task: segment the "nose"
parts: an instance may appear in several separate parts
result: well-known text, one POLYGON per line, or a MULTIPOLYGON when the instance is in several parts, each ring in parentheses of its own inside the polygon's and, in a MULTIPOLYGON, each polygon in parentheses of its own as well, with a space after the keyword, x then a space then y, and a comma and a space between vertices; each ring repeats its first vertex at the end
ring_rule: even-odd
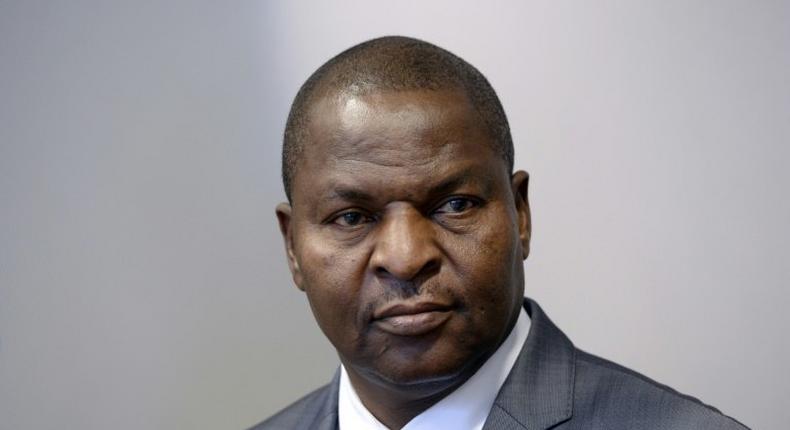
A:
POLYGON ((441 256, 440 249, 435 241, 433 226, 431 220, 414 208, 409 206, 395 208, 385 215, 381 221, 376 239, 375 247, 370 259, 370 265, 378 277, 393 278, 400 281, 417 281, 421 278, 426 278, 438 270, 441 256))

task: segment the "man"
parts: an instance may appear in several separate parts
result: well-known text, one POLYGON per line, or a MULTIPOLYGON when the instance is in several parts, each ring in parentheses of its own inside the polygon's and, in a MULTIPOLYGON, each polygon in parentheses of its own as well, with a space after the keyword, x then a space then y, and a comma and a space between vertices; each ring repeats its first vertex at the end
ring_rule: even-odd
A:
POLYGON ((427 42, 401 37, 385 37, 353 47, 327 62, 308 79, 296 97, 286 127, 283 150, 283 179, 289 202, 276 209, 295 285, 306 294, 318 324, 337 350, 342 365, 332 382, 260 424, 255 429, 579 429, 744 429, 742 425, 712 408, 620 366, 577 350, 533 301, 524 298, 523 260, 528 257, 531 230, 527 173, 513 170, 513 146, 505 113, 489 82, 474 67, 452 54, 427 42))

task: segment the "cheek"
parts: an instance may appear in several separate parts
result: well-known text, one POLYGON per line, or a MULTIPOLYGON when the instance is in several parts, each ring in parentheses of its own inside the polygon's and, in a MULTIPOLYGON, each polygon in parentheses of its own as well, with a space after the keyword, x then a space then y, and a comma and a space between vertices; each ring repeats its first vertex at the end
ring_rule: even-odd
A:
POLYGON ((344 339, 356 332, 359 304, 359 293, 362 281, 360 275, 360 259, 350 252, 333 247, 328 241, 315 239, 311 241, 304 241, 298 252, 304 283, 304 289, 314 315, 321 329, 337 348, 344 343, 344 339))
MULTIPOLYGON (((459 270, 466 279, 467 291, 465 291, 467 304, 479 319, 493 322, 508 321, 512 309, 521 301, 519 292, 523 290, 523 278, 519 276, 521 261, 518 257, 519 253, 518 233, 514 222, 504 222, 481 222, 473 237, 463 239, 468 243, 463 248, 467 250, 463 255, 459 270)), ((499 214, 494 218, 502 221, 503 215, 499 214)))

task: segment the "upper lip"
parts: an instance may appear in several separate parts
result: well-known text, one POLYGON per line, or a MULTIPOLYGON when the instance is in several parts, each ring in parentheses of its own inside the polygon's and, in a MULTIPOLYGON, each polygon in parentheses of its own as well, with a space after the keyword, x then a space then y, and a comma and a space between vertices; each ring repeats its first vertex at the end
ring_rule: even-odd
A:
POLYGON ((374 320, 382 319, 390 317, 406 315, 412 315, 422 313, 437 311, 448 311, 451 306, 435 302, 424 301, 411 303, 405 302, 393 303, 376 310, 373 315, 374 320))

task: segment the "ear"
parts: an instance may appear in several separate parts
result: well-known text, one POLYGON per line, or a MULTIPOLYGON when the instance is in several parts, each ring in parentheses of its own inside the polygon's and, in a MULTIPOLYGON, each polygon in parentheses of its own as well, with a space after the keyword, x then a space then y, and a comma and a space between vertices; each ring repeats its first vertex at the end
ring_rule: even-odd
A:
POLYGON ((530 209, 528 199, 528 192, 529 176, 527 172, 523 171, 516 171, 511 178, 512 191, 516 209, 518 216, 518 220, 519 236, 522 244, 523 260, 528 257, 530 250, 530 246, 531 230, 532 226, 530 209))
POLYGON ((279 203, 276 208, 276 215, 278 219, 279 226, 285 245, 287 259, 293 280, 298 289, 304 291, 303 278, 299 264, 294 252, 293 241, 292 209, 290 204, 286 203, 279 203))

